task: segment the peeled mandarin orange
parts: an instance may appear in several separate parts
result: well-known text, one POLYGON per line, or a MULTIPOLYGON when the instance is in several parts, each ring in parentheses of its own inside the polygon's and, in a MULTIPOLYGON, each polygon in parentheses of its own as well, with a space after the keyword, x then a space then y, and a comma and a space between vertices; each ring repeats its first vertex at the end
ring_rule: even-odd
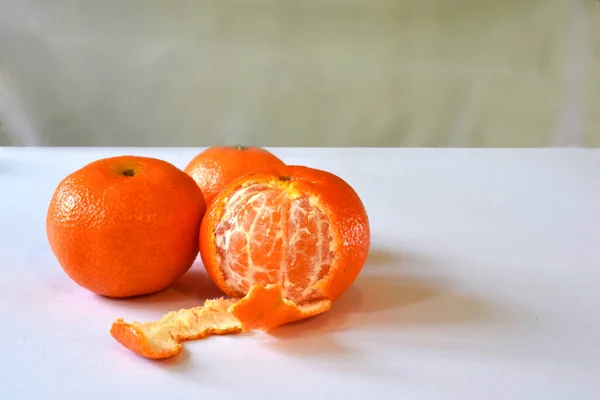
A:
POLYGON ((243 297, 253 285, 277 284, 281 286, 283 297, 299 303, 319 299, 335 300, 349 288, 361 270, 367 258, 370 242, 369 220, 362 201, 350 185, 337 176, 328 172, 301 166, 283 166, 276 172, 257 174, 236 180, 227 186, 210 205, 202 222, 200 238, 200 252, 205 268, 218 287, 231 297, 243 297))

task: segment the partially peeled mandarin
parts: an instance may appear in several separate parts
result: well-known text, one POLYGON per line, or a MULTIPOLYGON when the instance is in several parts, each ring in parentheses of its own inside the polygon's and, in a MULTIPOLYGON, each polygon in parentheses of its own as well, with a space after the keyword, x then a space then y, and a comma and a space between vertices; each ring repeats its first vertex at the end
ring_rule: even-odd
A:
POLYGON ((335 300, 349 288, 360 272, 366 260, 370 243, 369 221, 364 206, 354 189, 340 178, 328 172, 300 166, 283 166, 275 173, 260 174, 241 178, 233 182, 213 201, 202 221, 200 236, 200 253, 206 269, 217 286, 231 297, 244 297, 253 285, 277 284, 281 286, 284 298, 300 303, 321 299, 335 300))
POLYGON ((196 309, 190 329, 181 329, 182 321, 176 315, 190 315, 185 309, 168 318, 144 325, 118 320, 113 327, 113 337, 135 352, 150 358, 154 355, 171 356, 181 351, 180 342, 205 337, 205 332, 216 334, 261 329, 267 331, 287 323, 314 316, 330 309, 333 302, 349 288, 360 272, 367 258, 370 242, 369 222, 363 204, 353 188, 340 178, 328 172, 300 166, 283 166, 278 171, 243 177, 231 182, 212 202, 202 222, 200 236, 200 253, 207 272, 218 287, 232 299, 213 300, 210 307, 196 309), (210 330, 204 329, 208 320, 213 324, 210 330))

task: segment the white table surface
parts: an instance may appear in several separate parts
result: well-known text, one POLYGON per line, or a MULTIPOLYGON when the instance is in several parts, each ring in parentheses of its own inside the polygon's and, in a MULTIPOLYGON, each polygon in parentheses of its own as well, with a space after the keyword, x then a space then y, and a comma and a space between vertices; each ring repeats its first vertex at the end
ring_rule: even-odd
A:
POLYGON ((68 279, 49 250, 45 234, 46 208, 59 179, 96 158, 132 153, 163 158, 182 168, 199 149, 70 149, 0 148, 0 398, 93 398, 169 399, 173 398, 264 399, 277 398, 314 399, 600 399, 600 151, 588 150, 279 149, 271 149, 288 163, 299 163, 336 172, 354 186, 366 205, 372 225, 372 247, 369 261, 353 287, 326 313, 311 320, 274 331, 211 338, 186 344, 183 356, 160 362, 140 358, 113 340, 108 331, 114 318, 153 320, 171 310, 198 305, 207 296, 216 295, 199 262, 174 287, 154 296, 136 300, 107 300, 88 293, 68 279))

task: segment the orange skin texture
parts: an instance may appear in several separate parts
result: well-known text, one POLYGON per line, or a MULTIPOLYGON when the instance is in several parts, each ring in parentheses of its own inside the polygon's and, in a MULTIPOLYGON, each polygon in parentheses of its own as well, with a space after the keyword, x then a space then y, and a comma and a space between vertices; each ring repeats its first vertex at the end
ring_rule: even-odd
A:
POLYGON ((126 322, 122 319, 117 319, 113 324, 110 331, 111 336, 118 342, 128 349, 141 356, 152 359, 161 359, 168 358, 178 355, 183 349, 182 343, 186 341, 203 339, 209 336, 215 335, 234 334, 242 331, 242 324, 226 310, 235 300, 222 298, 218 299, 205 301, 204 305, 188 309, 183 309, 169 313, 157 321, 148 323, 126 322))
POLYGON ((252 147, 234 146, 230 147, 222 146, 218 146, 208 148, 200 153, 191 160, 184 170, 188 174, 193 178, 201 189, 207 204, 210 204, 216 196, 228 183, 237 178, 246 174, 269 170, 273 167, 277 167, 285 165, 283 161, 270 152, 260 147, 252 147))
POLYGON ((150 344, 150 339, 142 329, 135 325, 126 322, 121 319, 114 322, 110 330, 111 336, 125 347, 137 354, 144 357, 157 360, 160 359, 170 358, 179 354, 183 349, 182 345, 178 343, 173 346, 156 349, 150 344))
MULTIPOLYGON (((341 178, 329 172, 302 166, 283 166, 274 171, 244 176, 233 181, 222 190, 209 206, 200 228, 200 256, 209 275, 218 287, 229 296, 238 298, 247 295, 230 287, 225 280, 218 258, 214 232, 216 226, 224 213, 229 197, 241 188, 254 184, 265 184, 282 190, 291 195, 307 194, 321 205, 322 211, 326 214, 335 233, 333 240, 336 257, 329 270, 327 277, 317 284, 323 299, 333 302, 351 286, 364 266, 370 248, 370 232, 368 216, 361 200, 352 187, 341 178)), ((274 281, 254 282, 264 285, 279 283, 274 281)), ((294 299, 300 302, 315 299, 294 299)))
POLYGON ((81 286, 97 294, 110 297, 126 297, 156 293, 171 285, 189 269, 198 255, 199 226, 206 209, 206 204, 200 190, 192 178, 168 162, 152 158, 132 156, 122 156, 103 159, 93 162, 74 172, 60 182, 50 202, 46 222, 46 231, 49 244, 61 267, 70 278, 81 286))
POLYGON ((268 331, 287 323, 311 317, 327 311, 332 305, 329 300, 319 300, 298 305, 282 297, 282 288, 278 285, 254 285, 243 299, 222 299, 208 300, 201 306, 169 313, 158 321, 147 323, 127 322, 120 318, 111 325, 110 334, 119 343, 136 354, 149 359, 162 359, 174 357, 183 351, 183 342, 202 339, 214 335, 233 334, 258 329, 268 331))
POLYGON ((247 295, 231 306, 229 310, 234 317, 241 322, 243 332, 258 329, 265 331, 269 331, 280 326, 285 324, 314 316, 322 313, 330 309, 332 305, 331 301, 326 299, 305 303, 300 306, 289 300, 283 298, 281 285, 255 285, 251 287, 247 295))

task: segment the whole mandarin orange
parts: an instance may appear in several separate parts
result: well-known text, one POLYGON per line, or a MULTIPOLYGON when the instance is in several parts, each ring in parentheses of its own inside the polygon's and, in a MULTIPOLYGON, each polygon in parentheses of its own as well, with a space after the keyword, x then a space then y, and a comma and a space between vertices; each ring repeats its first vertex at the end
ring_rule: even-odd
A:
POLYGON ((187 173, 194 179, 201 189, 207 204, 210 204, 214 198, 224 187, 228 183, 234 179, 247 174, 269 170, 275 166, 282 166, 286 164, 283 161, 267 150, 259 147, 228 146, 216 146, 207 148, 192 159, 184 170, 187 173))
POLYGON ((166 288, 182 276, 191 266, 197 257, 199 248, 199 228, 206 206, 202 193, 192 178, 170 163, 159 159, 127 155, 97 160, 70 174, 60 182, 53 195, 47 212, 46 229, 49 244, 61 267, 70 278, 81 286, 97 294, 110 297, 125 297, 155 293, 166 288))

